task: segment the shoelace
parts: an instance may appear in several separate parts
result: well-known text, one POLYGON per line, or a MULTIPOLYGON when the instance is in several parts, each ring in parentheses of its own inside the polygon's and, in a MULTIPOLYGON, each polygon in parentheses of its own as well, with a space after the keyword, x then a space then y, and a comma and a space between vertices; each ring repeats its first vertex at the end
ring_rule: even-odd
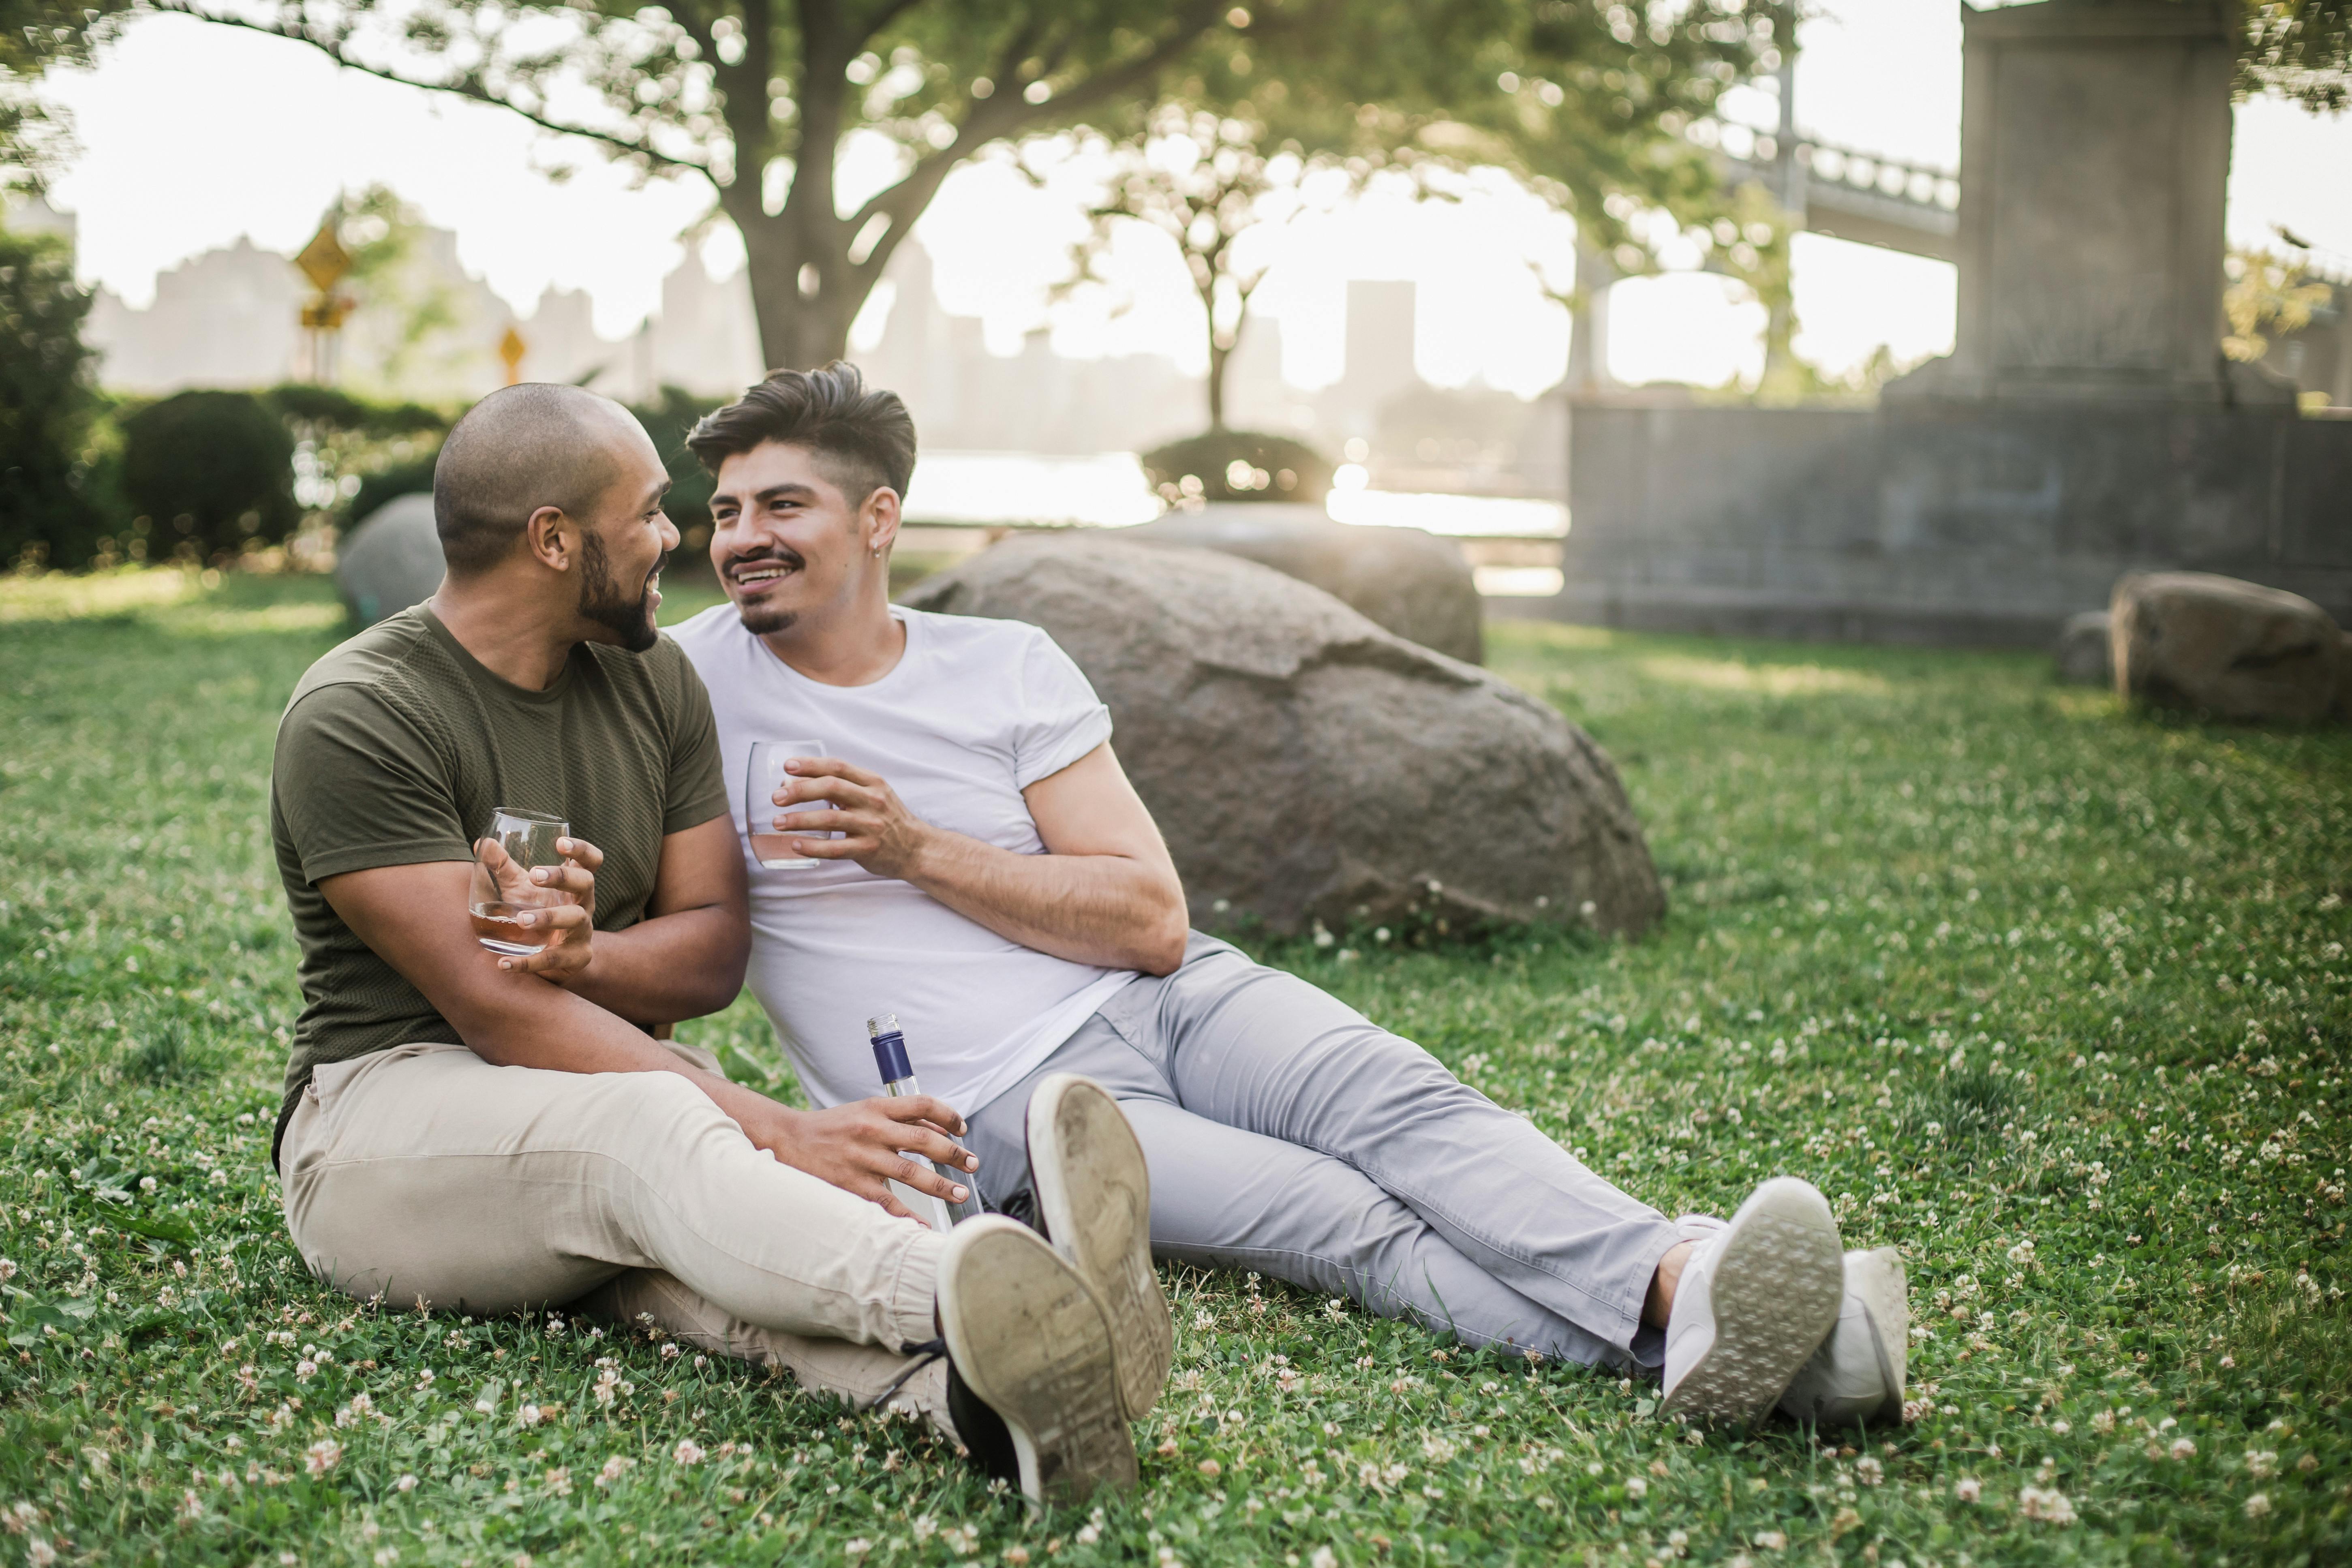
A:
POLYGON ((949 1353, 947 1343, 943 1337, 904 1348, 910 1359, 908 1364, 877 1394, 858 1406, 860 1412, 869 1412, 884 1405, 908 1383, 931 1363, 945 1359, 949 1353))

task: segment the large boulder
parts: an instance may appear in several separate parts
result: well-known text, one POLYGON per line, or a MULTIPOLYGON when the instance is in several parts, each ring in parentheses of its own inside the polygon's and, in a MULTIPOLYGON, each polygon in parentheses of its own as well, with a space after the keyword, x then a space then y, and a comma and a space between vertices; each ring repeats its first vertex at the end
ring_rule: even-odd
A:
POLYGON ((2328 718, 2336 693, 2342 659, 2342 636, 2327 612, 2300 595, 2220 575, 2194 572, 2132 574, 2117 582, 2111 603, 2111 638, 2116 690, 2123 696, 2228 721, 2310 722, 2328 718))
POLYGON ((341 597, 354 623, 362 628, 431 597, 443 579, 445 565, 429 493, 397 496, 373 512, 338 546, 335 573, 341 597))
POLYGON ((2054 650, 2057 679, 2061 684, 2107 687, 2114 683, 2110 613, 2103 610, 2079 613, 2070 617, 2063 626, 2054 650))
POLYGON ((1404 919, 1580 921, 1606 931, 1637 932, 1659 918, 1665 901, 1644 840, 1610 759, 1553 709, 1485 671, 1396 637, 1319 589, 1230 555, 1138 542, 1121 535, 1011 539, 917 586, 904 602, 921 609, 1022 620, 1045 627, 1076 661, 1113 711, 1119 756, 1170 844, 1198 925, 1215 926, 1246 913, 1278 933, 1404 919))
POLYGON ((1483 610, 1469 565, 1456 543, 1418 529, 1353 526, 1331 521, 1319 507, 1275 503, 1212 503, 1197 512, 1171 514, 1153 522, 1122 531, 1121 537, 1213 551, 1251 560, 1321 588, 1398 636, 1465 662, 1483 663, 1483 610))

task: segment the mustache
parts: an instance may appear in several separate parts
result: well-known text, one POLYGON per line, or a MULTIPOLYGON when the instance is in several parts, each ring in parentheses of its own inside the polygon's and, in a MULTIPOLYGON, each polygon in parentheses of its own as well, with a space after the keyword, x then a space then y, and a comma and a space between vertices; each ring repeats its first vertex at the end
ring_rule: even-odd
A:
POLYGON ((797 552, 786 547, 768 545, 742 554, 730 557, 723 571, 730 576, 743 567, 757 564, 777 564, 797 571, 805 569, 805 559, 797 552))

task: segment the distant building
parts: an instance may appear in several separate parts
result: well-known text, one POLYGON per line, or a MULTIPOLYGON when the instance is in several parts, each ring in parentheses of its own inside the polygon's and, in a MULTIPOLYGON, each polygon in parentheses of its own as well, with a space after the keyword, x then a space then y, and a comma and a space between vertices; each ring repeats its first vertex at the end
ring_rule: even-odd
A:
MULTIPOLYGON (((523 344, 522 378, 587 385, 627 401, 651 400, 665 384, 712 398, 732 395, 764 374, 757 325, 745 274, 717 277, 692 253, 664 280, 658 310, 619 340, 598 335, 585 291, 546 289, 527 315, 519 315, 460 263, 453 233, 425 228, 402 268, 352 316, 339 349, 338 382, 358 391, 446 403, 480 395, 505 379, 496 345, 510 325, 523 344)), ((913 411, 926 449, 1080 454, 1142 450, 1200 432, 1207 419, 1203 379, 1151 353, 1076 360, 1054 353, 1046 332, 1032 332, 1014 356, 990 353, 979 318, 950 314, 938 299, 930 256, 914 241, 896 252, 877 306, 882 327, 871 347, 852 353, 872 384, 899 392, 913 411)), ((1546 408, 1480 390, 1448 395, 1425 386, 1413 367, 1416 284, 1360 280, 1349 283, 1345 373, 1336 384, 1311 394, 1284 381, 1281 321, 1253 318, 1227 370, 1228 422, 1235 427, 1296 435, 1339 455, 1350 437, 1373 443, 1376 474, 1391 466, 1418 487, 1549 494, 1559 489, 1558 436, 1546 408)), ((189 387, 264 387, 304 372, 299 310, 310 291, 289 258, 243 239, 158 274, 153 304, 133 310, 110 290, 99 290, 87 335, 101 354, 100 381, 119 391, 157 395, 189 387)), ((73 217, 21 203, 8 221, 73 234, 73 217)))
POLYGON ((1318 426, 1337 444, 1353 438, 1370 438, 1377 433, 1381 408, 1400 394, 1422 384, 1414 362, 1418 285, 1412 281, 1352 279, 1348 282, 1344 364, 1341 378, 1316 399, 1318 426))
POLYGON ((300 348, 299 313, 308 289, 285 256, 258 248, 246 237, 226 249, 212 250, 158 274, 152 305, 133 310, 108 288, 97 290, 84 336, 100 353, 99 379, 116 392, 161 395, 191 387, 259 387, 281 383, 294 374, 300 348))

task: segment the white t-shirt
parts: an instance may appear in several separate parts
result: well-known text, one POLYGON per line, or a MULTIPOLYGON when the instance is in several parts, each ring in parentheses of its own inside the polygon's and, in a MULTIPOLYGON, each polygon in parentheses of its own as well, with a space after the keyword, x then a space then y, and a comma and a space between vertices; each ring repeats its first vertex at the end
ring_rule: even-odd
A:
MULTIPOLYGON (((846 859, 784 871, 761 868, 745 845, 753 941, 748 979, 814 1103, 826 1107, 881 1092, 864 1020, 884 1011, 897 1014, 920 1087, 970 1116, 1036 1068, 1136 972, 1086 965, 1038 952, 988 930, 904 881, 875 876, 846 859)), ((709 689, 739 838, 744 830, 744 780, 753 741, 809 739, 888 782, 908 810, 927 822, 1018 854, 1045 852, 1022 790, 1081 759, 1110 738, 1111 718, 1077 667, 1042 629, 1022 623, 891 608, 908 637, 902 659, 880 679, 856 688, 825 685, 799 674, 743 627, 733 605, 719 605, 670 631, 709 689)))

